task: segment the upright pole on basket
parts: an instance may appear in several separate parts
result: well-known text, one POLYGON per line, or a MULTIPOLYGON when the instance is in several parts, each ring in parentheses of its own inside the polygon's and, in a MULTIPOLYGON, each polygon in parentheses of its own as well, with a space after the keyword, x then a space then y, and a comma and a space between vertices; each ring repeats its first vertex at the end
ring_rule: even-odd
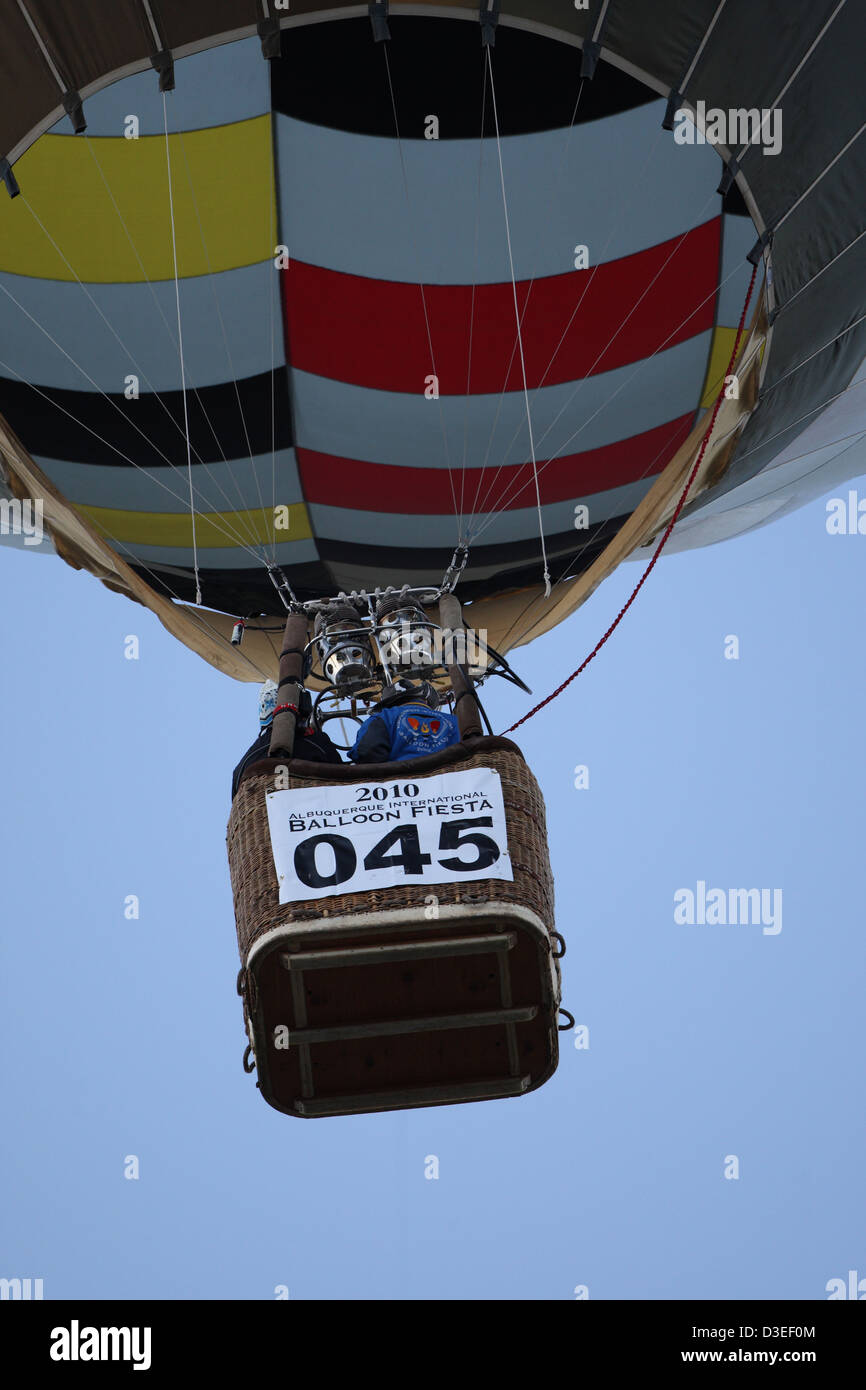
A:
MULTIPOLYGON (((478 703, 475 696, 474 685, 464 665, 448 662, 447 669, 455 699, 455 709, 462 742, 483 736, 478 703)), ((454 634, 465 632, 460 602, 452 593, 440 596, 439 607, 440 625, 444 632, 446 639, 451 641, 453 655, 454 634)))
POLYGON ((483 736, 479 709, 473 684, 463 667, 450 664, 447 668, 455 698, 455 711, 462 741, 466 742, 483 736))
POLYGON ((307 621, 304 614, 290 612, 287 618, 279 666, 279 679, 276 710, 273 718, 269 753, 269 757, 292 757, 298 713, 299 693, 302 679, 304 648, 307 637, 307 621))

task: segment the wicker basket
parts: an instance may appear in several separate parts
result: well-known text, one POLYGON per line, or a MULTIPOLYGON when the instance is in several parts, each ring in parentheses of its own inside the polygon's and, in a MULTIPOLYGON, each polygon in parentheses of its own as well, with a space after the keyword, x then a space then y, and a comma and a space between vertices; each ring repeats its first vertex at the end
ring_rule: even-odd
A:
POLYGON ((241 964, 239 981, 259 1086, 268 1102, 286 1113, 303 1116, 357 1113, 522 1094, 542 1084, 558 1065, 557 1016, 560 994, 551 880, 542 794, 518 747, 503 738, 482 738, 415 761, 355 767, 266 760, 246 770, 233 805, 227 834, 241 964), (291 789, 410 778, 420 784, 429 776, 472 768, 493 768, 501 779, 513 880, 407 884, 280 905, 265 802, 278 768, 291 789))

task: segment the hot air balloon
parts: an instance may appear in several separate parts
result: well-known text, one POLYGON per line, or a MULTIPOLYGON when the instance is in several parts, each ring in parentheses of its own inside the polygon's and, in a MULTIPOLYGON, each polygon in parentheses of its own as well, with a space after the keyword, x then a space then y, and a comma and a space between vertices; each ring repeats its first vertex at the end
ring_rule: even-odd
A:
MULTIPOLYGON (((476 685, 496 673, 516 680, 506 655, 570 615, 622 559, 646 557, 661 536, 671 551, 711 543, 765 524, 858 472, 866 281, 863 104, 854 70, 866 24, 847 0, 658 0, 593 0, 581 5, 485 0, 479 6, 372 4, 265 0, 0 0, 0 540, 54 552, 152 609, 174 636, 239 681, 279 676, 290 697, 311 653, 320 713, 380 696, 403 639, 484 633, 473 659, 420 663, 462 706, 464 743, 439 765, 329 778, 291 759, 287 785, 273 790, 277 758, 255 765, 233 806, 230 839, 246 1018, 263 1094, 290 1114, 314 1115, 520 1094, 546 1080, 555 1066, 560 967, 540 794, 515 744, 482 735, 476 685), (404 835, 368 849, 374 865, 403 873, 403 886, 341 893, 338 844, 307 864, 309 897, 284 895, 267 798, 323 788, 397 787, 396 800, 414 802, 425 779, 466 775, 496 773, 502 841, 475 825, 428 849, 404 835), (458 863, 444 892, 411 870, 425 854, 458 863), (459 881, 494 852, 514 871, 459 881)), ((275 726, 288 752, 296 702, 287 698, 275 726)))

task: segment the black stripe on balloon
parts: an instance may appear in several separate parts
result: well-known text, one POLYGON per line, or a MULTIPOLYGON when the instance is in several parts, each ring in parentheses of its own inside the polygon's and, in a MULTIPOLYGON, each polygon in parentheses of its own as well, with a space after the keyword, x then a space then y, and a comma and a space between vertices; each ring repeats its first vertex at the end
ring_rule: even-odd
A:
MULTIPOLYGON (((115 450, 143 468, 156 469, 173 465, 186 468, 183 393, 179 390, 143 394, 136 400, 127 400, 124 395, 39 387, 38 392, 27 384, 0 376, 0 410, 31 454, 65 461, 122 466, 125 461, 115 450)), ((272 452, 271 373, 265 372, 236 382, 216 385, 186 390, 193 463, 210 463, 272 452)), ((275 435, 276 449, 287 448, 294 442, 286 367, 274 371, 275 435)))
MULTIPOLYGON (((454 547, 390 547, 386 545, 330 540, 317 534, 316 544, 321 560, 336 569, 342 566, 369 571, 369 584, 382 583, 376 576, 379 571, 412 573, 413 577, 422 571, 434 584, 439 582, 452 557, 454 547)), ((539 574, 541 561, 540 540, 537 534, 529 538, 470 546, 470 567, 465 572, 465 580, 470 583, 472 567, 499 567, 499 580, 510 577, 511 571, 524 560, 534 562, 539 574)), ((544 537, 549 558, 572 556, 585 545, 588 552, 596 537, 603 534, 605 544, 617 530, 624 517, 603 521, 579 531, 572 530, 544 537)), ((419 540, 423 535, 424 517, 419 517, 420 529, 419 540)), ((411 524, 407 517, 407 533, 411 534, 411 524)), ((493 587, 502 587, 498 581, 493 587)))
POLYGON ((750 217, 743 195, 738 185, 734 182, 722 199, 722 209, 725 214, 735 216, 750 217))
MULTIPOLYGON (((317 539, 319 551, 334 573, 335 582, 341 578, 340 564, 351 565, 352 587, 418 582, 419 557, 427 558, 429 583, 439 585, 454 551, 405 550, 327 543, 317 539), (366 574, 358 572, 372 560, 366 574), (369 551, 366 559, 358 552, 369 551)), ((512 590, 541 585, 543 566, 537 537, 533 540, 490 546, 477 546, 470 551, 470 562, 460 581, 458 595, 462 601, 477 600, 512 590), (494 575, 473 579, 473 568, 481 568, 497 566, 494 575)), ((594 527, 545 537, 549 569, 554 583, 563 575, 578 576, 595 561, 627 519, 627 515, 610 518, 594 527)), ((344 576, 342 583, 333 582, 333 591, 345 587, 349 576, 344 576)))
MULTIPOLYGON (((419 569, 425 571, 425 582, 438 586, 452 557, 453 548, 409 549, 314 539, 322 561, 283 567, 295 594, 301 601, 332 596, 346 584, 340 578, 342 566, 352 566, 351 588, 406 582, 409 570, 415 583, 419 569)), ((541 583, 540 542, 537 538, 473 548, 458 591, 462 600, 477 599, 541 583), (497 566, 493 576, 473 580, 472 569, 497 566)), ((199 570, 202 592, 206 605, 233 614, 275 613, 275 590, 264 569, 199 570)), ((628 518, 625 513, 578 532, 572 530, 545 538, 552 580, 566 574, 579 575, 592 564, 628 518)), ((184 575, 179 567, 166 568, 166 593, 194 602, 196 585, 191 571, 184 575)), ((132 568, 153 586, 158 588, 159 565, 139 569, 131 559, 132 568)))
MULTIPOLYGON (((282 31, 282 57, 270 63, 272 109, 305 122, 354 133, 395 138, 395 125, 381 45, 373 44, 367 17, 300 26, 282 31)), ((480 133, 483 52, 478 21, 391 15, 389 55, 402 139, 424 139, 429 114, 438 117, 440 139, 477 138, 480 133)), ((501 132, 506 136, 566 127, 572 123, 580 82, 581 49, 548 37, 500 24, 495 38, 494 71, 501 132)), ((593 81, 584 83, 575 124, 611 116, 659 99, 658 95, 632 76, 606 63, 600 63, 593 81)), ((495 136, 491 97, 488 89, 485 135, 495 136)))
MULTIPOLYGON (((282 608, 273 585, 263 567, 214 570, 200 565, 199 572, 203 601, 207 607, 241 617, 258 614, 279 614, 282 608)), ((149 561, 146 568, 135 564, 126 550, 119 552, 129 565, 150 587, 168 596, 193 603, 196 596, 196 582, 193 573, 176 566, 161 566, 149 561)), ((302 600, 331 595, 335 586, 330 572, 322 563, 310 562, 285 567, 285 571, 296 595, 302 600)), ((280 633, 271 633, 271 639, 276 644, 280 643, 280 633)), ((207 552, 200 552, 201 559, 207 552)))

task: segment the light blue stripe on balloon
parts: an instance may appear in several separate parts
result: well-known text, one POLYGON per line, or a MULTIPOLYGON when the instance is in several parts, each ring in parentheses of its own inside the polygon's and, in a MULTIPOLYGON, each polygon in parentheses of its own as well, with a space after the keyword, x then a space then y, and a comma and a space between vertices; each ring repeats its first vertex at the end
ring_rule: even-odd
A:
MULTIPOLYGON (((495 142, 485 140, 477 253, 475 243, 479 169, 479 140, 403 141, 409 197, 408 211, 397 140, 341 132, 277 114, 275 118, 282 232, 292 256, 301 261, 369 278, 442 284, 501 283, 511 281, 495 142)), ((676 237, 705 221, 717 210, 711 197, 721 165, 711 146, 680 146, 659 129, 665 103, 654 103, 574 128, 503 138, 503 158, 516 277, 521 280, 573 271, 575 245, 587 245, 590 265, 615 260, 676 237)))
MULTIPOLYGON (((26 380, 44 387, 123 394, 127 374, 140 375, 139 392, 180 390, 181 376, 177 342, 174 281, 143 283, 87 284, 87 294, 79 284, 0 273, 0 281, 17 303, 0 290, 0 359, 26 380)), ((286 364, 277 272, 270 261, 204 276, 179 280, 186 383, 203 388, 271 370, 271 296, 273 300, 274 363, 278 366, 286 364)))
MULTIPOLYGON (((264 114, 270 110, 269 64, 262 59, 260 40, 255 37, 219 46, 175 61, 176 90, 165 95, 169 132, 194 130, 228 124, 264 114)), ((163 97, 158 88, 158 74, 153 69, 118 80, 85 100, 84 109, 88 137, 123 137, 126 116, 133 114, 139 117, 140 136, 164 134, 163 97)), ((74 135, 69 120, 65 116, 48 133, 62 135, 74 135)))
MULTIPOLYGON (((394 465, 448 468, 459 468, 464 459, 464 423, 467 437, 466 466, 484 466, 491 432, 495 429, 487 463, 492 473, 499 464, 523 464, 530 456, 523 391, 507 392, 499 409, 500 397, 492 394, 427 400, 423 395, 364 389, 293 369, 292 374, 294 437, 295 445, 343 457, 394 465), (443 418, 450 454, 446 456, 442 426, 443 418)), ((557 452, 579 453, 632 437, 695 410, 700 399, 711 335, 707 331, 650 358, 574 383, 545 387, 529 394, 537 458, 544 459, 557 452)))
POLYGON ((723 218, 722 233, 722 248, 719 297, 716 319, 717 324, 733 327, 738 324, 750 278, 752 267, 746 260, 746 256, 756 242, 757 234, 750 217, 727 215, 723 218))
MULTIPOLYGON (((36 461, 70 503, 124 510, 189 514, 188 476, 186 468, 154 468, 145 470, 128 465, 96 465, 38 457, 36 461)), ((271 507, 274 497, 272 454, 266 454, 234 460, 192 465, 193 488, 197 511, 213 512, 271 507)), ((304 500, 293 449, 276 452, 276 504, 290 505, 304 500)))
MULTIPOLYGON (((239 545, 235 547, 199 549, 198 556, 200 569, 221 570, 243 569, 254 570, 259 566, 264 576, 265 558, 270 564, 274 551, 270 545, 257 547, 257 555, 251 555, 249 549, 239 545)), ((116 545, 109 539, 107 543, 113 545, 121 559, 130 564, 140 563, 146 566, 158 564, 170 565, 192 571, 193 563, 192 550, 180 547, 166 547, 142 545, 116 545)), ((315 562, 319 559, 314 539, 306 539, 277 544, 275 563, 281 567, 315 562)), ((176 588, 175 577, 166 575, 167 586, 176 588)), ((208 597, 206 583, 203 587, 203 599, 206 605, 208 597)))
MULTIPOLYGON (((320 539, 404 548, 455 545, 457 537, 457 518, 452 515, 401 515, 386 511, 365 511, 311 503, 308 510, 315 535, 320 539)), ((542 522, 546 536, 574 529, 575 505, 584 501, 589 508, 589 527, 611 518, 632 513, 654 480, 655 476, 583 497, 577 489, 571 499, 542 505, 542 522)), ((478 534, 478 547, 530 539, 539 536, 538 513, 533 501, 534 493, 531 476, 527 487, 521 491, 500 476, 487 499, 488 507, 503 496, 518 497, 528 505, 495 514, 480 514, 471 518, 471 534, 478 534)), ((582 533, 575 529, 575 545, 580 546, 582 533)), ((466 512, 468 516, 473 497, 466 496, 466 512)))

